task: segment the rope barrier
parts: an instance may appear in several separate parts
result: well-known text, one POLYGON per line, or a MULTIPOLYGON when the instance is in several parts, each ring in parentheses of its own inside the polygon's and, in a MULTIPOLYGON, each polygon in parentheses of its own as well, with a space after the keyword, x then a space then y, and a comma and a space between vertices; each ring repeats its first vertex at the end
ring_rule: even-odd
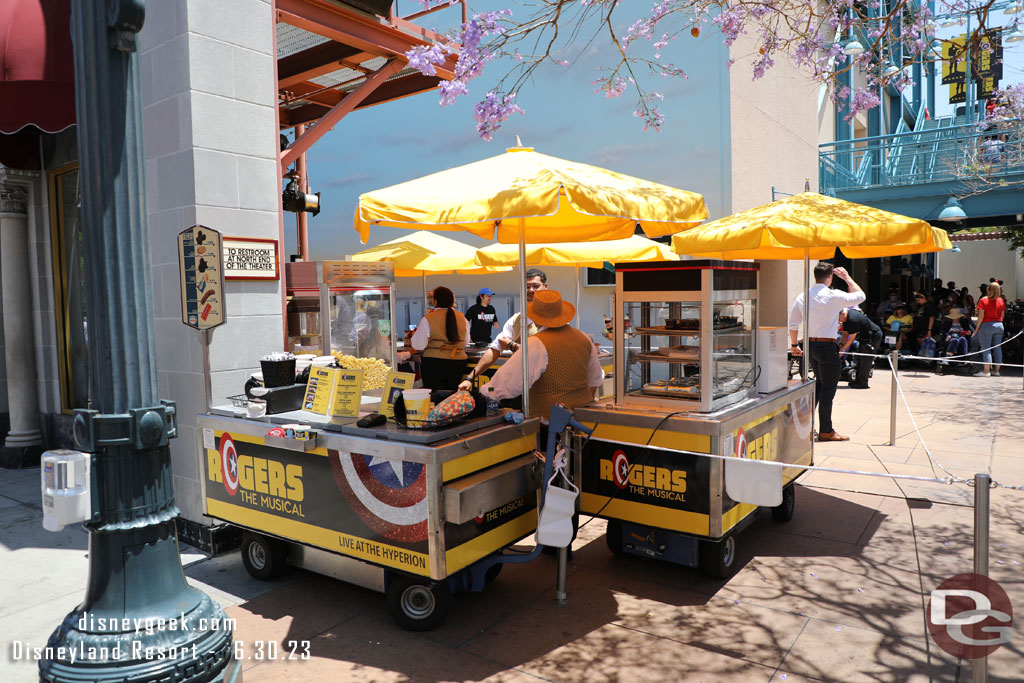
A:
MULTIPOLYGON (((970 352, 968 354, 955 356, 940 356, 932 357, 909 355, 900 355, 901 360, 923 360, 928 361, 951 360, 955 360, 963 358, 969 358, 1002 346, 1024 334, 1023 329, 1012 337, 1006 339, 999 343, 988 348, 970 352)), ((879 358, 888 358, 888 354, 871 354, 847 351, 840 354, 843 355, 879 358)), ((999 366, 1024 368, 1024 364, 1017 364, 999 363, 999 366)), ((966 363, 987 364, 992 365, 992 362, 986 363, 983 361, 961 361, 966 363)))

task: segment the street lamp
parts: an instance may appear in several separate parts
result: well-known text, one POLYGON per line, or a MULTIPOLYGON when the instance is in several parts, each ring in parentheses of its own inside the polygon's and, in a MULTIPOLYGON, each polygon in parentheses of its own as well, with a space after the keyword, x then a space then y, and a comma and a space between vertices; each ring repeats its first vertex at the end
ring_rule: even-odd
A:
POLYGON ((864 47, 858 39, 853 39, 846 43, 843 49, 843 54, 849 56, 856 56, 866 51, 864 47))
POLYGON ((955 197, 950 197, 945 206, 939 214, 937 220, 948 222, 958 222, 966 218, 967 216, 960 203, 955 197))

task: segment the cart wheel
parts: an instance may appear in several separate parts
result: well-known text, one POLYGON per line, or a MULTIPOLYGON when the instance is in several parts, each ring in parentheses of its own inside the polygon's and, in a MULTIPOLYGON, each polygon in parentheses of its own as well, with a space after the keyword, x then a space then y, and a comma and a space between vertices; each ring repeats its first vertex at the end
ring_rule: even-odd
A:
POLYGON ((386 598, 389 612, 398 625, 409 631, 428 631, 439 625, 446 617, 451 604, 451 592, 447 582, 432 583, 427 580, 395 574, 388 587, 386 598))
POLYGON ((791 484, 783 489, 783 502, 778 506, 771 508, 772 516, 775 521, 780 522, 788 522, 793 518, 795 507, 795 486, 791 484))
POLYGON ((622 556, 627 554, 623 548, 623 529, 622 522, 617 520, 608 520, 606 530, 606 545, 613 555, 622 556))
POLYGON ((241 545, 241 552, 243 564, 248 573, 254 578, 265 581, 276 578, 284 573, 287 568, 287 546, 285 542, 259 534, 249 532, 244 535, 241 545))
POLYGON ((719 542, 703 540, 699 542, 699 567, 701 571, 710 576, 717 578, 729 578, 735 572, 737 565, 737 550, 736 535, 732 534, 719 542))
POLYGON ((491 566, 486 570, 485 575, 485 585, 492 583, 499 575, 504 565, 503 563, 498 563, 491 566))

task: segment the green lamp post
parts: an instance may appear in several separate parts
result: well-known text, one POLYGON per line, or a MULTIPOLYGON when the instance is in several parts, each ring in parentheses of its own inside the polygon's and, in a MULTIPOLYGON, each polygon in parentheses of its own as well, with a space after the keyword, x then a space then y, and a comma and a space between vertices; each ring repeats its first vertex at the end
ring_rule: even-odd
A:
POLYGON ((84 602, 64 619, 47 643, 49 657, 38 662, 41 681, 189 681, 240 680, 240 663, 233 659, 232 632, 222 608, 204 593, 187 585, 179 558, 174 519, 179 512, 174 502, 168 440, 176 435, 175 405, 158 397, 146 212, 140 79, 136 37, 144 21, 144 0, 110 0, 72 3, 77 118, 82 196, 82 219, 93 410, 76 410, 74 437, 79 448, 91 455, 92 517, 85 523, 89 533, 89 576, 84 602))

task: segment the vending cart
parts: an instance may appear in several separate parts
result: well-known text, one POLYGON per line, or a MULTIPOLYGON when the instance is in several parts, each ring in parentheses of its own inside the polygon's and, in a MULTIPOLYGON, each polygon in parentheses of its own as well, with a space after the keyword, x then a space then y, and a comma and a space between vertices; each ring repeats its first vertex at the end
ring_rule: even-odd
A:
POLYGON ((574 411, 578 420, 594 429, 591 439, 576 439, 577 472, 581 482, 581 512, 608 519, 607 543, 612 552, 648 556, 700 568, 713 576, 728 577, 736 568, 737 534, 754 519, 759 506, 730 499, 725 487, 725 461, 698 455, 707 454, 794 464, 782 470, 782 498, 771 512, 778 521, 792 518, 795 501, 793 483, 804 465, 812 464, 812 429, 813 383, 784 379, 776 386, 759 382, 759 376, 787 377, 772 364, 786 363, 785 347, 758 345, 758 263, 697 260, 616 265, 615 319, 614 323, 615 397, 574 411))
MULTIPOLYGON (((272 579, 291 564, 386 593, 389 610, 398 623, 411 631, 433 628, 447 613, 453 591, 473 587, 475 565, 536 530, 537 492, 541 475, 535 455, 537 419, 509 425, 500 415, 476 418, 436 431, 404 429, 393 424, 361 428, 354 419, 325 418, 302 410, 259 418, 246 418, 244 410, 225 405, 197 418, 203 444, 203 513, 243 528, 242 557, 247 572, 259 579, 272 579), (312 429, 285 429, 285 437, 269 434, 286 423, 303 423, 312 429)), ((492 580, 501 564, 482 568, 492 580)))

